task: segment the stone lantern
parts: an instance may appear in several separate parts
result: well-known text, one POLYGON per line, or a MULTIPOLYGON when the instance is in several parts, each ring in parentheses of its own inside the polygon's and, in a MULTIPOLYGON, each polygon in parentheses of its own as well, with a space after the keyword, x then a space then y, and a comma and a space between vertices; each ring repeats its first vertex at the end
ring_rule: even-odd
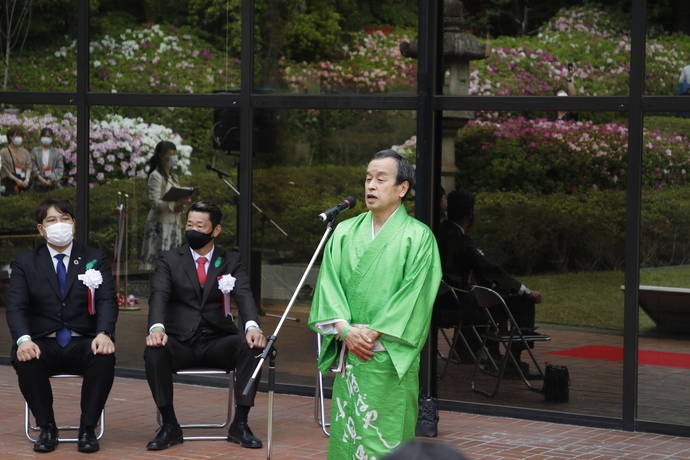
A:
MULTIPOLYGON (((443 43, 444 69, 450 69, 450 82, 446 95, 468 95, 469 89, 470 61, 485 59, 491 55, 491 47, 489 43, 481 45, 475 36, 462 32, 462 19, 463 5, 460 0, 444 0, 444 26, 443 43)), ((455 158, 455 139, 458 130, 465 126, 468 120, 474 118, 474 111, 445 110, 443 114, 442 123, 443 134, 442 143, 442 185, 449 191, 456 189, 455 178, 457 170, 455 158)), ((402 42, 400 46, 401 54, 409 58, 418 58, 418 42, 416 38, 411 42, 402 42)))

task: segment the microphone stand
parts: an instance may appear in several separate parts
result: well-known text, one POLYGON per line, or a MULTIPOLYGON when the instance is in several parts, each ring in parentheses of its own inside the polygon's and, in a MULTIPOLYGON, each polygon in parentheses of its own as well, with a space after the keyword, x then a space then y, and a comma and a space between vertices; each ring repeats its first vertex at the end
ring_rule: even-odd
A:
MULTIPOLYGON (((274 225, 287 239, 294 243, 294 240, 275 222, 264 213, 256 204, 252 202, 253 208, 259 212, 262 216, 262 256, 263 254, 263 238, 265 221, 267 221, 274 225)), ((226 179, 222 173, 217 172, 219 179, 223 181, 236 195, 236 196, 240 196, 240 192, 226 179)), ((264 312, 264 316, 273 317, 277 318, 280 316, 264 312)), ((290 317, 286 318, 292 321, 299 322, 299 318, 290 317)))
POLYGON ((242 393, 243 397, 247 395, 256 381, 257 375, 266 359, 270 356, 269 369, 268 391, 269 393, 267 459, 271 460, 272 448, 273 405, 273 400, 275 388, 275 353, 274 344, 278 337, 279 332, 302 287, 315 261, 333 229, 337 216, 336 214, 328 223, 325 232, 307 267, 302 277, 273 334, 268 337, 268 342, 262 353, 257 357, 259 361, 253 374, 242 393))
MULTIPOLYGON (((256 204, 252 202, 253 208, 257 211, 264 217, 261 218, 268 221, 275 226, 277 230, 278 230, 289 240, 294 243, 294 240, 275 222, 266 215, 256 204)), ((221 173, 217 173, 219 178, 228 185, 228 187, 232 189, 234 193, 239 197, 240 193, 221 173)))

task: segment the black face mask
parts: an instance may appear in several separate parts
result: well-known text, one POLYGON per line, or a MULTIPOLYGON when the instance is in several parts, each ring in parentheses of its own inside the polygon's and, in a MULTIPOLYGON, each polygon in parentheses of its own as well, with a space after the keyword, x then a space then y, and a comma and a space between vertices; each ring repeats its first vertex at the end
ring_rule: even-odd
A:
POLYGON ((186 239, 190 247, 194 250, 200 249, 207 245, 213 238, 212 235, 213 232, 207 233, 200 232, 196 230, 186 230, 186 239))

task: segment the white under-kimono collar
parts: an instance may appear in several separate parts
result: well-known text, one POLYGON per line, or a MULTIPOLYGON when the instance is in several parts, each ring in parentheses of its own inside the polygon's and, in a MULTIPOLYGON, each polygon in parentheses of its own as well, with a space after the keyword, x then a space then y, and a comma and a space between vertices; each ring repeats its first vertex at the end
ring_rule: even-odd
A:
MULTIPOLYGON (((399 209, 404 206, 401 204, 389 217, 384 223, 379 230, 379 234, 383 228, 386 224, 399 210, 399 209)), ((372 216, 372 242, 376 235, 374 231, 374 222, 373 213, 372 216)))

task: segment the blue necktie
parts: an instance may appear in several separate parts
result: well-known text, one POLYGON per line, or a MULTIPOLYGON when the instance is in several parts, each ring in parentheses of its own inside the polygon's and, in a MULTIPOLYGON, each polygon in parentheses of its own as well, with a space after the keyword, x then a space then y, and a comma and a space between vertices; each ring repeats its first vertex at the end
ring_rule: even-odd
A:
MULTIPOLYGON (((64 297, 66 280, 66 270, 62 259, 67 255, 63 254, 58 254, 54 256, 57 260, 57 276, 60 290, 62 297, 64 297)), ((71 331, 65 326, 64 326, 56 332, 56 340, 59 345, 64 348, 71 340, 71 331)))

